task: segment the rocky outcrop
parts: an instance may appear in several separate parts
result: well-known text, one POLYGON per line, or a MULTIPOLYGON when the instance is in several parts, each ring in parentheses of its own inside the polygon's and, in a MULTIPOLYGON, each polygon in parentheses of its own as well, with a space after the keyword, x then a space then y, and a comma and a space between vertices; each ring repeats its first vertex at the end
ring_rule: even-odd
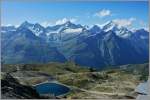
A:
POLYGON ((35 89, 29 86, 22 85, 15 79, 9 74, 8 74, 6 75, 5 75, 3 79, 1 81, 1 93, 2 99, 36 99, 40 98, 39 94, 37 93, 35 89))

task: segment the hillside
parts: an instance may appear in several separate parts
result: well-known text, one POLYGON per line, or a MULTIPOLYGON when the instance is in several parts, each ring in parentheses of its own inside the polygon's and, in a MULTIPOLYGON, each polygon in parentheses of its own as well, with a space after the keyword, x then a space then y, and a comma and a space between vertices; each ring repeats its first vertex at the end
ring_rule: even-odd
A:
POLYGON ((24 85, 32 86, 39 83, 44 82, 48 80, 51 81, 55 81, 68 86, 71 88, 71 91, 66 95, 58 98, 86 98, 134 98, 137 96, 134 92, 135 87, 141 82, 145 80, 147 80, 148 72, 148 64, 126 65, 121 66, 113 68, 113 67, 106 69, 97 71, 91 68, 83 67, 77 65, 72 62, 67 62, 65 63, 58 63, 38 64, 26 64, 18 65, 20 64, 14 65, 3 65, 2 70, 3 74, 7 72, 11 72, 11 74, 14 78, 18 79, 19 82, 24 85), (141 74, 144 73, 146 74, 141 74))

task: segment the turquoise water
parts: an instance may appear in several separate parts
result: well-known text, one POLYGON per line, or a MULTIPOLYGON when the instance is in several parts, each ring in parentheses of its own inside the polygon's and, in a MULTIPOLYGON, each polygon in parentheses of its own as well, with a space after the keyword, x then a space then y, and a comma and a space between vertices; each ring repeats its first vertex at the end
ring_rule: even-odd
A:
POLYGON ((40 94, 52 94, 56 96, 58 96, 66 93, 70 91, 71 90, 67 87, 63 85, 55 83, 45 83, 41 84, 35 86, 36 91, 40 94))

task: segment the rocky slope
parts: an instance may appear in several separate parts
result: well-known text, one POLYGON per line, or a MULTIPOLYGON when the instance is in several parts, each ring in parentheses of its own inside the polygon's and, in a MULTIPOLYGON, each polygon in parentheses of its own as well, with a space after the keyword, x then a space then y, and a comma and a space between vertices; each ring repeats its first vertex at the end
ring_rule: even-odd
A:
POLYGON ((1 93, 2 99, 20 99, 18 98, 23 99, 39 99, 40 97, 38 93, 30 86, 21 85, 20 83, 9 74, 7 74, 1 81, 1 93))

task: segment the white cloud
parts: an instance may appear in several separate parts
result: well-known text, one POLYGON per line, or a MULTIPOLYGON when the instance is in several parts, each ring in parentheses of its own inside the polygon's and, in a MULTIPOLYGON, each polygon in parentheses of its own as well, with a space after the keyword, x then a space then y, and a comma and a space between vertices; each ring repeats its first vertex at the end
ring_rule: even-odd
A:
POLYGON ((1 26, 7 26, 5 27, 14 26, 16 28, 17 28, 21 25, 16 25, 8 24, 4 25, 6 24, 1 24, 1 26))
POLYGON ((68 21, 72 22, 76 22, 78 20, 74 18, 67 19, 69 18, 62 18, 64 19, 57 20, 55 24, 57 25, 66 23, 68 21))
POLYGON ((120 26, 131 26, 132 24, 136 19, 137 18, 132 18, 134 17, 127 19, 114 19, 113 22, 120 26))
POLYGON ((11 24, 6 24, 8 25, 4 25, 8 27, 9 26, 14 26, 11 24))
POLYGON ((54 25, 54 24, 48 21, 45 21, 41 23, 40 24, 45 27, 54 25))
POLYGON ((110 16, 111 15, 111 11, 108 9, 103 9, 101 10, 94 15, 101 17, 110 16))
POLYGON ((143 20, 139 20, 139 25, 147 30, 148 30, 148 23, 144 22, 143 20))
POLYGON ((149 32, 149 30, 150 32, 149 27, 144 27, 145 30, 149 32))
POLYGON ((15 28, 17 28, 21 25, 15 25, 15 28))

